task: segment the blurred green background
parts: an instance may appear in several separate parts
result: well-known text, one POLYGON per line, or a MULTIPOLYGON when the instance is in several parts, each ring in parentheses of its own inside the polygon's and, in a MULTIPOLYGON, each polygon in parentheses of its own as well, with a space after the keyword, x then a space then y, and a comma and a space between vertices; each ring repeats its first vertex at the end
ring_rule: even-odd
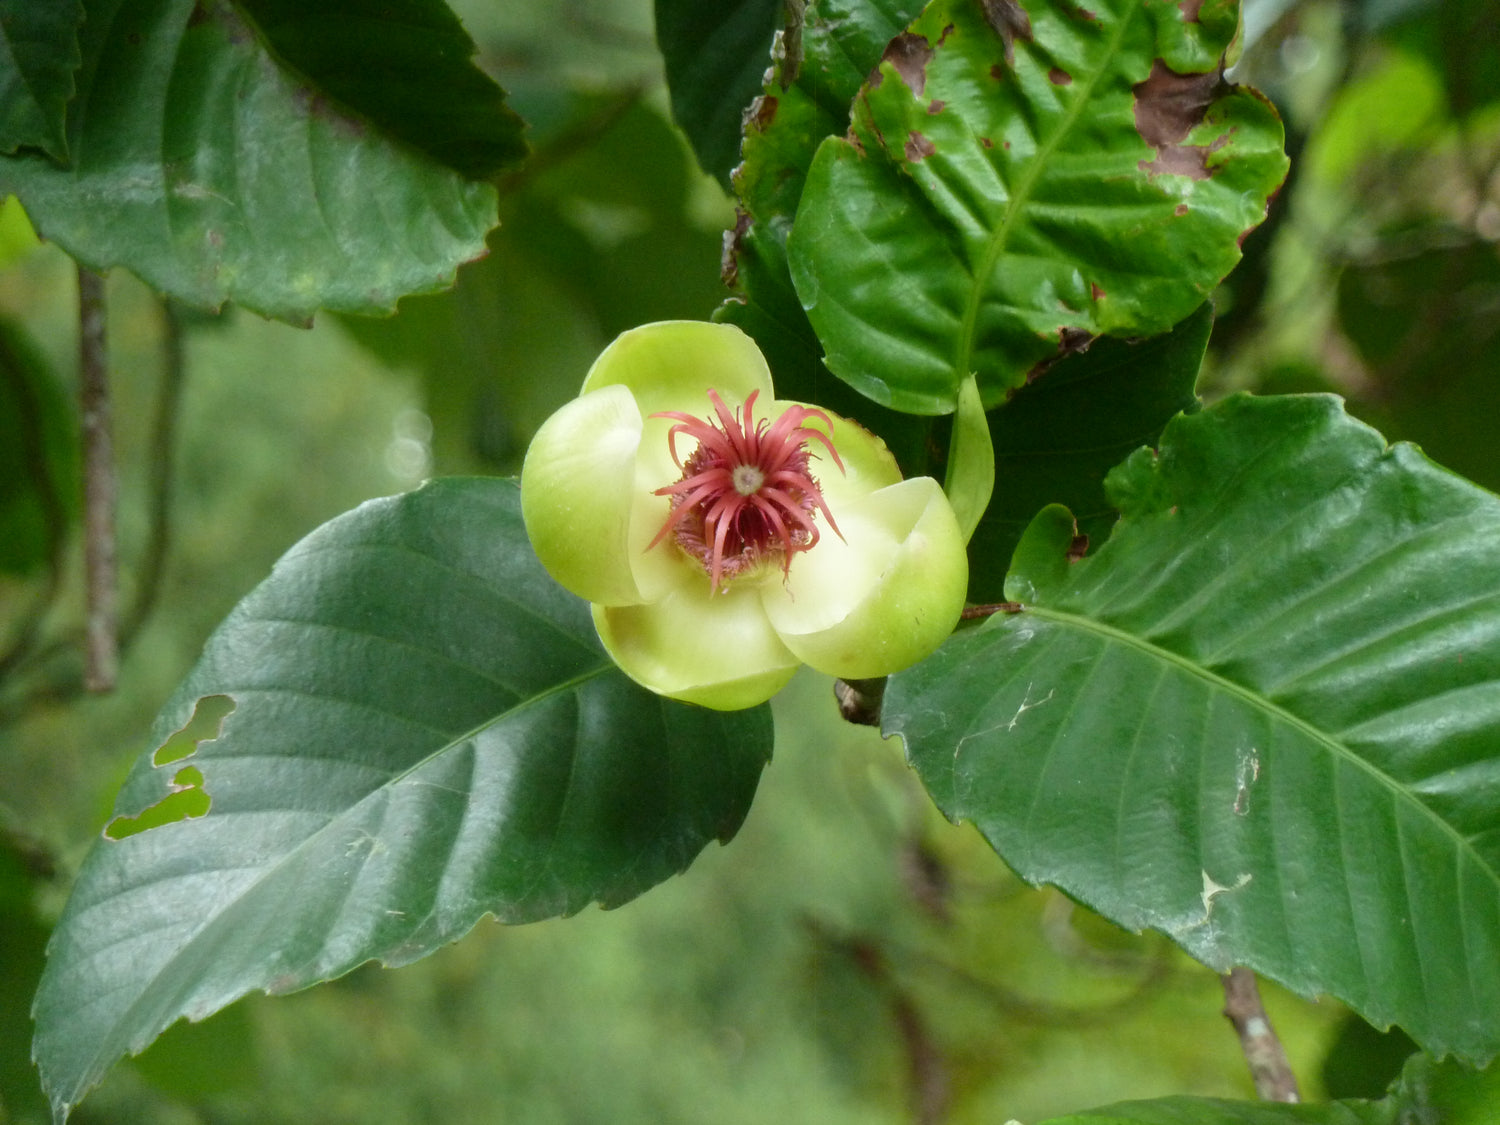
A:
MULTIPOLYGON (((78 1122, 162 1123, 339 1122, 1026 1122, 1122 1098, 1184 1093, 1254 1096, 1214 975, 1155 937, 1121 934, 1055 893, 1022 886, 970 830, 941 821, 901 761, 900 747, 838 720, 828 680, 804 673, 776 703, 777 753, 743 832, 678 878, 619 910, 510 929, 488 924, 433 958, 395 972, 368 968, 297 997, 247 1000, 200 1025, 178 1025, 142 1057, 120 1065, 74 1116, 78 1122)), ((157 708, 190 665, 209 630, 299 536, 364 499, 410 488, 432 473, 513 473, 532 429, 575 390, 594 354, 620 330, 653 319, 708 316, 721 298, 720 241, 734 208, 669 124, 648 0, 521 6, 470 1, 456 6, 531 129, 535 159, 502 184, 502 225, 451 294, 408 300, 392 321, 322 320, 305 332, 232 310, 216 317, 165 308, 128 274, 109 278, 124 617, 137 619, 113 695, 82 693, 72 394, 76 346, 75 276, 64 254, 34 240, 15 205, 0 208, 0 637, 0 1122, 45 1120, 29 1056, 29 1006, 48 929, 157 708), (39 433, 57 490, 38 489, 25 467, 39 433)), ((1286 116, 1293 176, 1214 302, 1219 315, 1201 392, 1336 390, 1368 421, 1490 488, 1500 487, 1495 337, 1500 328, 1500 12, 1493 0, 1257 0, 1246 5, 1247 50, 1235 77, 1264 89, 1286 116)), ((1267 1001, 1309 1097, 1379 1094, 1410 1044, 1368 1029, 1334 1005, 1307 1003, 1267 985, 1267 1001)))

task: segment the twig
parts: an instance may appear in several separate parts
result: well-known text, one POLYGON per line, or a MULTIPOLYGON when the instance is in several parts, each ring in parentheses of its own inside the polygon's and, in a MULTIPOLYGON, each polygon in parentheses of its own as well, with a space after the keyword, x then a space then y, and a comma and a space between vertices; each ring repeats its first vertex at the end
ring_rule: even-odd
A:
POLYGON ((969 606, 964 608, 961 613, 961 620, 972 620, 990 616, 1001 612, 1012 614, 1023 611, 1024 607, 1021 602, 999 602, 969 606))
POLYGON ((1290 1067, 1282 1044, 1276 1034, 1264 1009, 1254 973, 1245 967, 1237 967, 1222 977, 1225 997, 1224 1014, 1236 1029, 1259 1096, 1264 1100, 1293 1103, 1301 1102, 1296 1078, 1290 1067))
POLYGON ((86 608, 85 661, 84 685, 92 693, 112 690, 118 671, 116 547, 114 525, 118 483, 114 471, 105 330, 104 278, 80 266, 78 272, 80 340, 80 395, 83 466, 86 608))

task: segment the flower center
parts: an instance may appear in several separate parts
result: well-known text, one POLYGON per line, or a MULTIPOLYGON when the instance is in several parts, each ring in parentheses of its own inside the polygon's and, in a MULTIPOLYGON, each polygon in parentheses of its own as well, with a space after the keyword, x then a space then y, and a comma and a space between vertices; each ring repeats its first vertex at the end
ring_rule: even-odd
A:
POLYGON ((714 416, 702 419, 679 411, 653 414, 674 420, 667 437, 674 462, 683 470, 680 481, 654 491, 671 499, 670 514, 649 546, 672 534, 679 547, 705 567, 715 593, 730 580, 757 569, 769 559, 779 562, 785 576, 795 553, 811 549, 820 540, 814 517, 820 510, 834 532, 842 537, 810 469, 809 440, 819 441, 842 473, 844 466, 829 436, 805 423, 810 419, 820 419, 831 432, 832 422, 825 412, 792 405, 773 421, 752 417, 758 391, 750 393, 742 412, 731 412, 716 391, 708 390, 714 416), (679 434, 697 440, 697 448, 684 462, 676 448, 679 434))

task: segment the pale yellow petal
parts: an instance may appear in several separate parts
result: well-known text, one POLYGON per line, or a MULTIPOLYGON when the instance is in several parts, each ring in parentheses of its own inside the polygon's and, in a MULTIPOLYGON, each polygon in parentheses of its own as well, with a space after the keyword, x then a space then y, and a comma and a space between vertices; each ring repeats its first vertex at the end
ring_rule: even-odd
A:
POLYGON ((799 663, 769 626, 755 588, 709 595, 707 581, 686 582, 658 602, 649 605, 593 608, 595 625, 606 650, 628 676, 658 694, 721 710, 732 710, 752 706, 772 697, 791 677, 799 663))
POLYGON ((521 496, 523 517, 534 551, 552 576, 564 587, 589 601, 613 605, 631 604, 644 600, 631 565, 630 527, 635 498, 636 465, 643 425, 642 416, 628 388, 610 385, 565 404, 542 425, 529 446, 522 471, 521 496))
POLYGON ((836 543, 826 534, 817 546, 794 559, 787 583, 762 586, 762 601, 771 624, 794 655, 817 670, 845 678, 875 677, 901 670, 934 651, 955 627, 964 604, 968 576, 965 546, 955 515, 937 482, 925 476, 890 486, 848 504, 842 514, 836 513, 848 542, 836 543))

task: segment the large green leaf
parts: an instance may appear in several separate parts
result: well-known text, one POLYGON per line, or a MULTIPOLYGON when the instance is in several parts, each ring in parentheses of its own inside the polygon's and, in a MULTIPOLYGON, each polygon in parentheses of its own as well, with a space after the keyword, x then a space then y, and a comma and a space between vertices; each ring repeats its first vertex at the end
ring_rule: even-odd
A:
POLYGON ((0 0, 0 153, 12 153, 21 147, 36 147, 57 158, 66 157, 64 125, 66 107, 74 91, 73 78, 80 61, 78 35, 83 16, 82 0, 0 0))
POLYGON ((977 372, 986 405, 995 406, 1037 366, 1098 334, 1136 336, 1162 333, 1197 307, 1239 258, 1238 240, 1264 218, 1267 198, 1285 174, 1281 124, 1273 108, 1253 91, 1223 84, 1223 54, 1235 29, 1237 6, 1229 0, 1195 4, 1156 0, 1108 0, 1088 5, 935 0, 892 47, 857 99, 851 135, 824 141, 810 170, 787 247, 796 288, 836 374, 879 402, 910 412, 948 413, 962 379, 977 372))
POLYGON ((598 646, 587 606, 548 579, 525 540, 514 481, 448 478, 403 496, 369 503, 323 527, 291 550, 211 638, 202 659, 158 719, 153 738, 164 744, 206 697, 226 696, 235 706, 218 735, 184 759, 171 747, 142 757, 119 795, 116 817, 134 819, 184 795, 207 794, 212 807, 140 832, 119 819, 88 856, 57 929, 36 1003, 36 1057, 56 1113, 63 1117, 115 1059, 141 1049, 178 1017, 202 1018, 255 988, 279 994, 336 976, 372 958, 393 965, 409 962, 466 933, 486 912, 511 923, 575 912, 591 902, 618 905, 684 868, 711 839, 729 839, 742 821, 770 751, 771 724, 767 708, 725 715, 663 700, 627 681, 598 646))
POLYGON ((973 820, 1002 857, 1027 881, 1054 883, 1128 929, 1157 928, 1216 970, 1244 964, 1305 995, 1334 994, 1381 1028, 1397 1022, 1429 1051, 1481 1062, 1500 1050, 1500 581, 1500 500, 1346 416, 1334 397, 1239 398, 1169 424, 1157 451, 1139 450, 1107 482, 1122 518, 1099 553, 1065 566, 1069 530, 1045 512, 1035 531, 1052 542, 1050 560, 1029 532, 1005 590, 1027 607, 957 636, 925 663, 893 678, 884 701, 886 730, 903 735, 912 762, 947 816, 973 820))
POLYGON ((783 0, 723 0, 708 5, 697 0, 654 0, 656 38, 663 56, 674 118, 690 140, 702 167, 728 186, 730 171, 738 161, 742 115, 760 90, 761 76, 769 65, 772 40, 782 14, 783 0))
POLYGON ((833 376, 822 363, 823 349, 793 287, 785 246, 810 162, 824 138, 847 130, 851 101, 890 41, 921 8, 917 0, 809 0, 768 77, 759 101, 745 123, 743 159, 734 176, 743 216, 727 247, 728 278, 737 291, 715 317, 737 325, 753 337, 767 357, 781 395, 818 403, 858 422, 885 438, 907 476, 941 472, 942 435, 934 435, 932 421, 903 415, 876 404, 833 376))
POLYGON ((321 0, 315 5, 299 0, 238 0, 276 55, 332 98, 372 121, 377 127, 471 178, 486 178, 520 162, 526 154, 522 119, 505 105, 505 92, 470 61, 476 46, 443 0, 321 0))
POLYGON ((1154 443, 1169 420, 1180 411, 1196 410, 1195 385, 1214 320, 1207 303, 1168 334, 1137 342, 1100 338, 1088 351, 1066 357, 1016 393, 1005 406, 990 413, 990 429, 996 457, 996 492, 971 544, 970 599, 989 603, 1003 598, 1003 582, 1011 554, 1030 520, 1047 503, 1065 504, 1076 518, 1078 531, 1096 544, 1105 539, 1116 515, 1105 494, 1104 481, 1109 470, 1137 447, 1154 443))
POLYGON ((1493 1125, 1500 1100, 1500 1066, 1477 1073, 1449 1062, 1441 1064, 1421 1055, 1412 1058, 1384 1098, 1377 1100, 1347 1100, 1326 1104, 1293 1104, 1266 1102, 1242 1102, 1216 1098, 1178 1097, 1125 1102, 1039 1123, 1043 1125, 1493 1125))
POLYGON ((497 206, 494 190, 430 159, 330 99, 331 92, 284 66, 228 0, 87 0, 77 94, 68 114, 68 166, 36 153, 0 158, 0 194, 16 193, 39 231, 94 269, 125 265, 151 285, 190 304, 215 308, 230 298, 269 316, 305 322, 320 308, 359 312, 389 311, 403 294, 436 290, 450 283, 457 264, 480 255, 497 206))

